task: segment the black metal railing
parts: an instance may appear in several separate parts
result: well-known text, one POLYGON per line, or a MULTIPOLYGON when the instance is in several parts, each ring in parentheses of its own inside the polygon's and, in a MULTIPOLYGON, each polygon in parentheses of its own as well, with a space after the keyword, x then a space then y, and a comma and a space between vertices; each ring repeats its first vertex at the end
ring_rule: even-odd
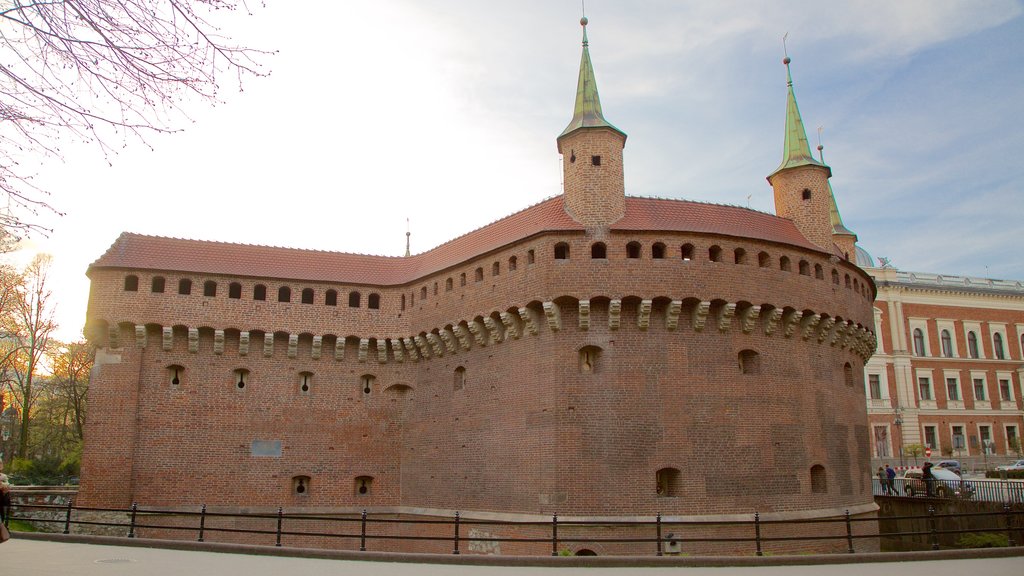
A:
POLYGON ((873 478, 873 492, 875 496, 928 497, 1014 504, 1024 502, 1024 481, 985 479, 933 480, 929 483, 921 479, 896 478, 890 481, 873 478))
MULTIPOLYGON (((210 512, 205 505, 194 511, 144 507, 134 504, 128 509, 76 507, 69 501, 66 505, 14 504, 13 517, 23 521, 59 526, 66 535, 79 526, 78 532, 119 529, 126 538, 136 538, 140 532, 164 538, 176 533, 199 542, 207 541, 211 533, 242 535, 249 544, 283 546, 289 541, 307 545, 312 539, 340 543, 341 549, 395 551, 394 542, 436 543, 439 547, 447 543, 451 554, 461 554, 461 547, 514 543, 520 556, 541 554, 549 546, 551 555, 563 554, 567 545, 610 544, 632 545, 631 555, 691 553, 709 545, 726 546, 732 554, 765 555, 767 546, 780 550, 810 548, 855 554, 860 541, 873 540, 861 546, 862 550, 877 551, 879 538, 908 538, 938 550, 942 539, 978 531, 979 523, 988 526, 980 531, 1005 534, 1009 546, 1018 546, 1024 523, 1024 508, 1003 504, 1001 510, 958 513, 939 513, 929 504, 927 514, 853 518, 848 510, 842 517, 799 520, 764 520, 758 512, 749 520, 715 521, 670 521, 659 515, 647 521, 598 521, 564 520, 554 513, 549 520, 522 521, 470 520, 456 512, 452 517, 396 518, 394 514, 371 514, 366 511, 356 514, 318 515, 285 512, 281 507, 271 513, 240 513, 210 512), (473 529, 500 529, 517 535, 497 536, 482 532, 473 533, 473 529), (896 524, 910 529, 891 530, 896 524), (111 521, 116 516, 126 520, 111 521), (881 530, 883 522, 890 528, 881 530)), ((876 490, 886 490, 876 478, 876 490)))

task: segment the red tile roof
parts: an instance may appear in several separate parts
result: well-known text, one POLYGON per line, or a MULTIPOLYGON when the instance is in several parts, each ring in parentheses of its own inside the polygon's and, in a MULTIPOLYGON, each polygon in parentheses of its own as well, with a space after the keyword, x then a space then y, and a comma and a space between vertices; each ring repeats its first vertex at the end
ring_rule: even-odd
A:
MULTIPOLYGON (((584 227, 570 218, 563 208, 562 196, 546 200, 438 246, 426 252, 408 257, 393 257, 214 242, 123 233, 104 254, 90 266, 90 270, 102 268, 141 269, 209 274, 375 285, 394 285, 407 283, 542 232, 559 231, 583 231, 584 227)), ((753 238, 819 250, 804 237, 789 220, 744 208, 679 200, 627 197, 626 216, 610 228, 620 231, 670 231, 704 233, 753 238)))

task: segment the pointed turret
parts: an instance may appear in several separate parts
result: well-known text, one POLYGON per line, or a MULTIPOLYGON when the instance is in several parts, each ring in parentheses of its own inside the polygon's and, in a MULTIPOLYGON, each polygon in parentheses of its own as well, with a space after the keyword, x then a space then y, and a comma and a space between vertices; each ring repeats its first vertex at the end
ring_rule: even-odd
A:
POLYGON ((588 227, 604 227, 620 219, 625 215, 625 200, 623 166, 623 149, 627 135, 604 118, 590 55, 586 28, 588 21, 585 17, 580 20, 583 27, 583 48, 573 118, 557 140, 558 149, 563 158, 564 200, 566 211, 572 218, 588 227))
POLYGON ((795 97, 790 69, 791 59, 787 56, 783 61, 786 67, 788 88, 785 139, 782 163, 767 179, 773 188, 777 215, 792 220, 805 237, 829 253, 834 253, 833 230, 831 215, 832 202, 828 180, 831 176, 831 169, 825 164, 814 159, 808 143, 804 126, 795 97))
MULTIPOLYGON (((828 186, 828 191, 830 202, 830 219, 832 226, 833 241, 843 254, 847 260, 851 260, 852 255, 855 259, 857 235, 843 224, 841 216, 839 212, 834 192, 829 181, 828 186)), ((823 151, 823 147, 820 143, 820 128, 819 130, 819 143, 817 148, 819 152, 819 160, 824 166, 823 151)))

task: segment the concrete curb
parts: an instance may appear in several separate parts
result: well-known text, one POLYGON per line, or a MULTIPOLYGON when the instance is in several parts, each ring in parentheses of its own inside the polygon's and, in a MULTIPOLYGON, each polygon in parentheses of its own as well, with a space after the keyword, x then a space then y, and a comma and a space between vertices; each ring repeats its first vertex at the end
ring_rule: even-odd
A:
POLYGON ((12 538, 19 539, 113 546, 167 549, 172 550, 303 558, 402 563, 532 567, 555 566, 599 567, 731 567, 804 565, 928 561, 952 559, 971 559, 1024 557, 1024 547, 901 552, 787 556, 711 556, 705 557, 633 556, 573 557, 456 555, 345 551, 202 542, 128 538, 121 537, 14 532, 12 538))

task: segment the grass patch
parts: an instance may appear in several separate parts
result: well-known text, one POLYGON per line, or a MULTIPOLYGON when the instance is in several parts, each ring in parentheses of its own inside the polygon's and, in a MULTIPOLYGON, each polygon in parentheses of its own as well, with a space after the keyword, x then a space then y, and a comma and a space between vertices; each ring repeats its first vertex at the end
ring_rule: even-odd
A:
POLYGON ((8 527, 11 532, 38 532, 37 528, 27 522, 20 520, 15 519, 11 519, 8 527))

